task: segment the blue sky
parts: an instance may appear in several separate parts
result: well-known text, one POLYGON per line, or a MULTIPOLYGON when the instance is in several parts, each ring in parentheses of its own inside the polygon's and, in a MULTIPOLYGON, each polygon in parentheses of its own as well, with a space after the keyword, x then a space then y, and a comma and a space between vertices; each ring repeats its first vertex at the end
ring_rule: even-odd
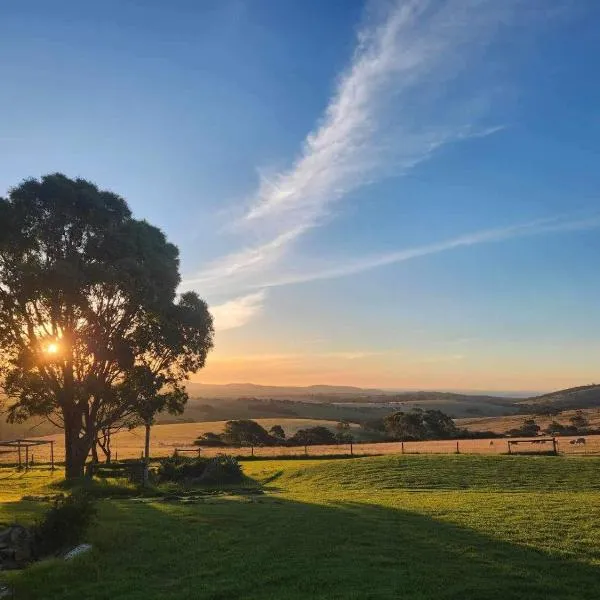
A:
POLYGON ((58 171, 87 178, 126 197, 136 215, 161 227, 182 250, 183 289, 195 289, 208 300, 217 320, 216 349, 198 380, 212 382, 245 381, 298 384, 329 383, 408 388, 543 390, 595 381, 600 353, 599 201, 600 85, 594 59, 600 55, 600 5, 594 1, 524 0, 372 1, 265 0, 52 2, 23 0, 0 6, 0 194, 23 178, 58 171))

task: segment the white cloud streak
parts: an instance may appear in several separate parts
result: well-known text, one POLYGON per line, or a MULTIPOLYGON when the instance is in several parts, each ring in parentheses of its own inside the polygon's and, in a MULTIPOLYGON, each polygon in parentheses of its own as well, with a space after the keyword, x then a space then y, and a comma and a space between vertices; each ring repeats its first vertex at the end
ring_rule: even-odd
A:
POLYGON ((200 273, 186 281, 184 285, 197 284, 236 287, 236 283, 268 268, 281 259, 296 240, 310 229, 319 225, 331 215, 331 207, 354 190, 391 173, 398 176, 408 172, 443 146, 465 138, 489 135, 497 131, 498 127, 479 127, 475 125, 481 110, 469 101, 460 103, 443 95, 452 95, 453 81, 460 78, 467 62, 479 53, 475 50, 491 39, 494 27, 505 18, 514 0, 446 0, 442 2, 425 0, 395 0, 374 6, 387 8, 360 30, 356 51, 348 68, 340 77, 320 123, 307 137, 300 155, 291 168, 268 179, 264 177, 238 226, 238 232, 248 230, 263 236, 259 243, 221 258, 200 273))
POLYGON ((600 227, 600 214, 587 218, 560 220, 556 218, 539 220, 523 224, 502 228, 490 229, 427 245, 419 246, 374 256, 347 260, 342 265, 336 265, 305 273, 293 274, 269 281, 258 282, 255 286, 263 288, 303 283, 320 280, 324 280, 349 276, 373 269, 403 262, 413 259, 441 253, 459 248, 503 241, 515 238, 535 236, 545 234, 595 229, 600 227))
POLYGON ((222 304, 210 307, 210 311, 213 317, 215 329, 218 332, 241 327, 260 314, 262 310, 265 297, 265 293, 262 289, 261 291, 256 292, 235 298, 222 304))

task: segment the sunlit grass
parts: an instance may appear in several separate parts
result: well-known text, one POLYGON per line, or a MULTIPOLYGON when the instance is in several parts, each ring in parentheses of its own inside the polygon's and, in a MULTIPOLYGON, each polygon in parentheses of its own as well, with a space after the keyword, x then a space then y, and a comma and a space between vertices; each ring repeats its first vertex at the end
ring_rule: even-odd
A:
MULTIPOLYGON (((327 598, 501 599, 600 598, 600 506, 598 489, 600 458, 415 456, 336 460, 260 461, 244 463, 245 473, 265 486, 265 496, 210 496, 193 504, 169 503, 155 499, 99 501, 100 517, 89 536, 95 551, 71 563, 39 564, 22 574, 11 574, 19 599, 109 599, 275 598, 280 599, 327 598)), ((24 503, 5 504, 7 512, 16 512, 24 503)))

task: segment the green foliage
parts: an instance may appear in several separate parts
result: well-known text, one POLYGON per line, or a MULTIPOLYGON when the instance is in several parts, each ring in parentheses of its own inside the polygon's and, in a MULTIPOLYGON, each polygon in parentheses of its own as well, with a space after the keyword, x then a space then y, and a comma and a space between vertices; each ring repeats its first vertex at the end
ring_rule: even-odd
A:
POLYGON ((213 484, 223 484, 238 483, 242 481, 244 477, 241 465, 235 457, 224 455, 219 455, 209 460, 201 477, 202 483, 213 484))
POLYGON ((37 556, 45 556, 57 553, 81 542, 88 528, 96 515, 96 508, 91 495, 84 490, 78 489, 70 495, 55 501, 54 505, 33 528, 37 556))
POLYGON ((233 445, 248 445, 252 446, 265 445, 274 445, 277 441, 259 424, 252 420, 232 420, 226 422, 223 433, 221 435, 221 439, 227 443, 233 445))
POLYGON ((538 435, 541 429, 534 419, 525 419, 520 427, 512 429, 507 432, 509 436, 514 437, 534 437, 538 435))
POLYGON ((243 473, 240 465, 234 457, 223 455, 211 458, 174 456, 162 460, 157 473, 159 482, 173 482, 220 483, 233 483, 242 481, 243 473))
POLYGON ((159 482, 171 481, 172 482, 177 482, 193 478, 198 478, 203 474, 209 459, 204 457, 187 457, 178 455, 165 458, 161 460, 157 471, 157 475, 159 482))
POLYGON ((126 424, 165 408, 180 407, 186 398, 180 386, 190 373, 201 368, 212 345, 213 325, 206 305, 196 294, 187 292, 176 300, 176 291, 180 280, 178 251, 157 227, 133 218, 125 200, 82 179, 71 180, 60 173, 26 181, 10 191, 7 199, 0 198, 0 387, 11 399, 9 419, 19 422, 33 416, 45 416, 65 427, 67 478, 81 477, 85 460, 100 431, 117 424, 126 424))
POLYGON ((272 437, 282 441, 285 440, 286 436, 285 431, 281 425, 274 425, 269 429, 269 433, 272 437))
POLYGON ((428 410, 414 409, 408 412, 397 412, 390 415, 384 419, 384 425, 387 433, 396 439, 405 441, 420 440, 447 439, 457 437, 460 432, 453 421, 449 416, 438 410, 428 410))
POLYGON ((329 429, 322 426, 311 427, 313 428, 300 429, 287 441, 291 445, 327 445, 336 443, 336 435, 329 429))
POLYGON ((589 426, 589 421, 585 415, 581 410, 578 410, 569 420, 572 426, 575 427, 578 432, 587 429, 589 426))
POLYGON ((353 441, 353 437, 351 433, 350 423, 346 421, 341 421, 337 423, 336 428, 335 438, 337 443, 350 443, 353 441))

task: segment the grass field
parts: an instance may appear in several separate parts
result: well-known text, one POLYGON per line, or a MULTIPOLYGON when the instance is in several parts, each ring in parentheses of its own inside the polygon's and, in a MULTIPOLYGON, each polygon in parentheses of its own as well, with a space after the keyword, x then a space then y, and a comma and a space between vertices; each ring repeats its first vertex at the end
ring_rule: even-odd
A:
MULTIPOLYGON (((452 456, 393 456, 334 460, 256 461, 243 464, 247 476, 267 492, 261 496, 229 495, 208 498, 193 504, 163 502, 157 499, 101 500, 98 522, 88 534, 95 550, 71 563, 52 561, 36 565, 25 572, 5 575, 16 587, 15 599, 227 599, 439 599, 530 600, 598 598, 600 592, 600 458, 477 456, 452 456)), ((33 473, 9 477, 3 472, 1 520, 32 519, 42 510, 43 503, 14 501, 29 485, 39 493, 44 489, 43 476, 33 473)))

